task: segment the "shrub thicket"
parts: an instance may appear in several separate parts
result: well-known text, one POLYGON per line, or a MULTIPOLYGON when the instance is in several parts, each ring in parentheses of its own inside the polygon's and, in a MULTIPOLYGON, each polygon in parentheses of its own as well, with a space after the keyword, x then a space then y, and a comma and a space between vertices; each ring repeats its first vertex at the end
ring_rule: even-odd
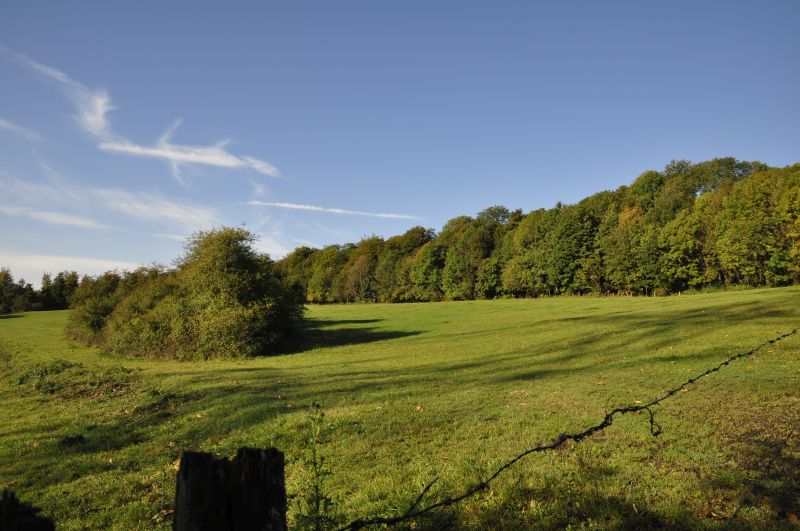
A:
POLYGON ((253 250, 254 235, 241 228, 223 228, 194 234, 188 241, 185 254, 171 271, 153 267, 122 274, 112 272, 82 281, 73 298, 73 307, 66 332, 72 337, 100 347, 113 354, 141 357, 159 357, 183 359, 200 359, 262 355, 273 353, 280 348, 302 318, 303 306, 297 292, 289 288, 269 257, 253 250))

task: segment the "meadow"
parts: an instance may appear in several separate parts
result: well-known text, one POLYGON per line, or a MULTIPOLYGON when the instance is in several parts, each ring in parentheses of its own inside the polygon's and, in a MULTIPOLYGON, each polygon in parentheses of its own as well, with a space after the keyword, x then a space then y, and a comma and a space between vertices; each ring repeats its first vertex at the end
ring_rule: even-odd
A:
MULTIPOLYGON (((170 528, 177 462, 182 449, 200 450, 231 457, 240 446, 275 446, 286 454, 290 525, 299 525, 308 508, 303 501, 313 482, 308 463, 311 402, 319 403, 326 416, 318 447, 331 474, 321 480, 336 521, 402 512, 431 478, 440 478, 430 492, 431 499, 459 492, 529 446, 595 424, 613 407, 646 401, 727 358, 800 325, 800 286, 663 297, 574 297, 409 304, 371 304, 310 306, 303 341, 285 355, 245 360, 194 362, 114 358, 64 339, 65 310, 0 316, 0 483, 56 520, 60 529, 109 528, 125 529, 170 528)), ((796 335, 721 370, 654 409, 663 434, 651 436, 646 414, 627 415, 593 438, 525 459, 474 498, 405 525, 409 528, 586 529, 645 528, 794 528, 800 508, 800 433, 786 436, 800 420, 800 337, 796 335)))

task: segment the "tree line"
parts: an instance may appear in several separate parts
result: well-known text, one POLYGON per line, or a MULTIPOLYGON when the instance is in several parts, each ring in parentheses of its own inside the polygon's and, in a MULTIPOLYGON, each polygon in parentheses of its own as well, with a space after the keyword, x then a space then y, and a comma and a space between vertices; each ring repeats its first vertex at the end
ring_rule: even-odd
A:
MULTIPOLYGON (((403 302, 549 296, 563 294, 666 294, 710 287, 784 285, 800 283, 800 163, 781 168, 730 158, 719 158, 704 162, 672 161, 661 171, 646 171, 631 184, 589 196, 575 204, 527 212, 494 205, 473 216, 458 216, 448 221, 439 232, 419 226, 387 239, 376 236, 365 237, 360 242, 319 248, 301 247, 269 266, 298 300, 313 303, 365 302, 403 302)), ((155 278, 168 273, 164 268, 143 268, 131 273, 110 272, 96 277, 80 277, 73 271, 44 275, 39 291, 23 280, 15 281, 10 269, 0 268, 0 313, 68 308, 80 286, 85 293, 106 283, 123 291, 142 282, 141 277, 155 278)), ((253 235, 242 233, 240 244, 246 244, 253 235)))
POLYGON ((360 242, 319 248, 299 247, 276 264, 295 291, 311 303, 431 301, 549 296, 563 294, 666 294, 710 287, 784 285, 800 282, 800 163, 782 168, 730 158, 719 158, 697 164, 682 160, 672 161, 661 171, 646 171, 630 185, 589 196, 577 203, 527 212, 492 206, 474 216, 460 216, 449 220, 439 232, 419 226, 391 238, 365 237, 360 242))
POLYGON ((56 310, 68 308, 72 297, 80 282, 78 273, 74 271, 63 271, 53 276, 47 272, 43 275, 40 289, 35 290, 31 284, 22 279, 15 281, 12 272, 7 268, 0 268, 0 314, 29 311, 44 310, 56 310))

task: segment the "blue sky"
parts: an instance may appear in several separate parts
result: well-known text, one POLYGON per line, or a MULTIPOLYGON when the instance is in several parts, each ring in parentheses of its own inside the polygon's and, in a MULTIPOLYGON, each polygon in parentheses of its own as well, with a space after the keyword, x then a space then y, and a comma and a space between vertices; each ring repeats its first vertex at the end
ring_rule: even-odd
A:
POLYGON ((182 239, 194 230, 241 223, 261 236, 259 247, 277 258, 296 247, 355 241, 368 234, 391 236, 418 224, 439 229, 447 219, 498 204, 529 211, 625 185, 646 169, 660 169, 674 157, 699 161, 725 155, 781 166, 800 160, 800 3, 791 0, 756 2, 267 2, 25 2, 6 0, 0 7, 0 264, 37 285, 43 271, 70 269, 90 273, 154 262, 168 263, 182 252, 182 239))

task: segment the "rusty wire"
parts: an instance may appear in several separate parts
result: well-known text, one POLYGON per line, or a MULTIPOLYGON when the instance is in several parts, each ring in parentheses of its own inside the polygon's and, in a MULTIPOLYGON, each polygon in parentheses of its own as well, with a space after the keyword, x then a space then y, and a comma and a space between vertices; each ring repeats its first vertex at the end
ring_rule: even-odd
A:
POLYGON ((656 422, 653 408, 703 378, 719 371, 733 362, 752 355, 766 347, 798 333, 799 327, 764 342, 748 351, 732 355, 717 365, 689 379, 647 403, 618 407, 606 413, 600 422, 576 433, 562 434, 550 442, 529 448, 503 463, 486 479, 481 480, 460 494, 453 496, 446 496, 428 505, 420 507, 421 503, 438 478, 428 483, 404 513, 394 516, 381 516, 354 520, 342 527, 338 531, 357 530, 376 525, 393 525, 422 516, 436 509, 453 505, 489 488, 491 482, 522 459, 532 454, 556 449, 569 441, 579 442, 611 426, 616 416, 647 411, 651 435, 658 436, 661 432, 661 426, 656 422))

